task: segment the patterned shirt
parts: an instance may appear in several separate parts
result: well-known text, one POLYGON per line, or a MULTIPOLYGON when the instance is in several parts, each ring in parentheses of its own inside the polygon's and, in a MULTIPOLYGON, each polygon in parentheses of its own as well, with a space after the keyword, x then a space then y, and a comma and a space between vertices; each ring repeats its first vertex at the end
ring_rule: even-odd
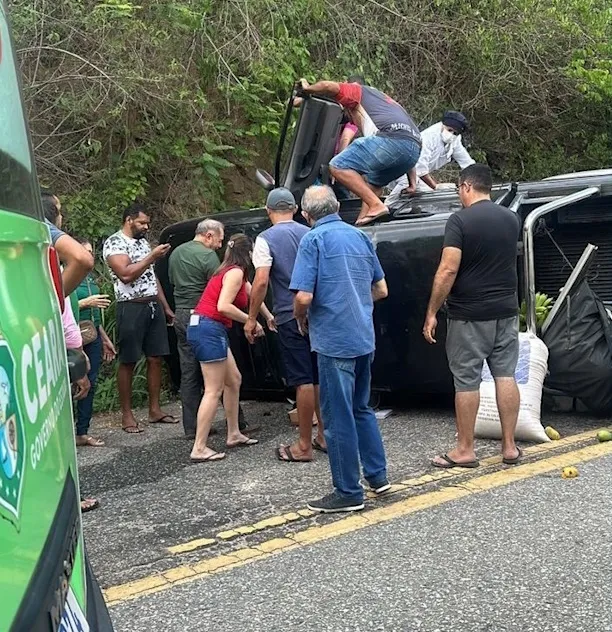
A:
MULTIPOLYGON (((122 302, 138 299, 158 296, 158 286, 152 264, 141 276, 131 283, 123 283, 109 266, 111 277, 113 281, 116 300, 122 302)), ((115 255, 127 255, 131 263, 137 263, 149 255, 151 251, 150 245, 146 239, 134 239, 129 237, 121 230, 106 239, 103 250, 103 258, 108 263, 108 258, 115 255)))

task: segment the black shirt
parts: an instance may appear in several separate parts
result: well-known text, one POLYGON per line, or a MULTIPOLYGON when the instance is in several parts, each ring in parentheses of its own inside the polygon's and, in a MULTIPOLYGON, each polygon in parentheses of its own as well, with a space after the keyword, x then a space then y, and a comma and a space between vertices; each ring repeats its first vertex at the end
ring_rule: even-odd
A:
POLYGON ((455 247, 461 249, 462 255, 459 271, 447 301, 449 319, 479 321, 510 318, 518 314, 517 284, 517 247, 520 229, 520 220, 514 212, 485 199, 457 212, 449 217, 445 231, 444 247, 455 247))

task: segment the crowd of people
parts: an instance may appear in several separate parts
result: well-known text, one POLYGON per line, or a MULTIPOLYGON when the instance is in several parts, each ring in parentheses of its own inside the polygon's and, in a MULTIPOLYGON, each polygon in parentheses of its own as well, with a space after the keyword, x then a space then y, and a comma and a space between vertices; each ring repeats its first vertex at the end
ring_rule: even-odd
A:
MULTIPOLYGON (((128 433, 143 432, 132 410, 132 382, 135 365, 144 355, 147 365, 149 423, 176 424, 180 421, 160 407, 161 362, 169 352, 167 325, 175 326, 180 360, 182 419, 185 436, 193 442, 190 458, 194 464, 224 460, 228 452, 215 450, 208 444, 220 400, 226 415, 225 450, 258 445, 243 417, 239 401, 241 378, 229 341, 228 330, 238 322, 250 344, 265 335, 278 335, 287 385, 295 388, 299 435, 296 441, 276 447, 276 457, 284 463, 311 462, 315 451, 328 454, 334 491, 307 505, 318 512, 353 511, 364 508, 362 476, 377 495, 390 489, 384 445, 370 400, 370 368, 375 353, 374 302, 386 298, 389 291, 374 246, 365 233, 341 220, 339 202, 331 187, 318 184, 306 189, 299 206, 290 190, 278 187, 269 193, 266 206, 271 225, 253 241, 241 232, 226 238, 223 223, 210 218, 199 222, 194 239, 171 251, 167 243, 152 248, 146 238, 150 220, 147 206, 135 203, 124 210, 122 228, 106 240, 102 254, 113 281, 117 309, 116 348, 102 326, 101 311, 110 305, 92 277, 92 246, 86 239, 74 239, 61 231, 61 202, 50 191, 43 191, 43 205, 54 245, 62 262, 66 304, 63 316, 67 347, 82 349, 89 358, 89 374, 75 386, 77 445, 100 448, 105 442, 89 435, 95 385, 101 361, 119 359, 118 382, 123 430, 128 433), (166 256, 175 305, 173 311, 155 274, 155 262, 166 256), (274 304, 269 309, 264 300, 271 286, 274 304), (226 244, 222 262, 216 253, 226 244), (304 222, 295 221, 300 207, 304 222), (313 421, 318 420, 313 438, 313 421)), ((474 163, 461 143, 460 134, 468 125, 463 114, 448 111, 441 122, 420 133, 412 118, 389 96, 362 83, 301 82, 301 98, 317 93, 338 100, 352 123, 329 167, 335 181, 363 200, 357 224, 364 225, 390 212, 380 198, 382 188, 397 180, 395 188, 408 195, 423 186, 438 187, 431 173, 453 157, 463 166, 457 188, 464 209, 449 217, 440 261, 422 332, 428 343, 436 344, 437 313, 446 301, 448 308, 447 353, 456 388, 457 446, 432 460, 434 467, 477 467, 473 436, 483 364, 486 359, 495 381, 502 431, 503 462, 516 465, 522 454, 513 441, 520 400, 514 374, 518 358, 518 312, 516 262, 519 223, 515 214, 490 201, 492 182, 489 167, 474 163)), ((85 511, 96 500, 83 499, 85 511)))

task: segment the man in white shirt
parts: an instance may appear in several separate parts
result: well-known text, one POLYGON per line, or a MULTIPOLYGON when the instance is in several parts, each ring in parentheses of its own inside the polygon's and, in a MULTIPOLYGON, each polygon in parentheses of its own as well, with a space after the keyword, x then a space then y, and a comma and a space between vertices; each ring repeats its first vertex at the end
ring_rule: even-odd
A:
POLYGON ((143 204, 134 203, 124 211, 122 229, 108 238, 104 244, 103 257, 110 269, 117 305, 116 311, 119 366, 118 377, 118 387, 122 413, 122 428, 129 433, 143 432, 134 416, 131 406, 133 372, 136 364, 144 352, 147 362, 147 377, 149 396, 149 423, 179 423, 172 415, 164 413, 160 407, 162 357, 169 354, 169 349, 166 323, 173 324, 174 314, 170 308, 154 271, 155 262, 166 255, 170 248, 170 244, 162 244, 152 249, 145 237, 148 231, 150 219, 143 204))
POLYGON ((416 167, 417 182, 416 189, 411 190, 408 186, 408 180, 405 175, 398 179, 391 193, 386 199, 387 207, 398 201, 401 194, 422 193, 440 189, 448 185, 437 183, 432 174, 455 159, 461 169, 475 163, 462 143, 461 134, 468 128, 468 121, 462 113, 454 111, 446 111, 441 121, 421 132, 422 148, 416 167))

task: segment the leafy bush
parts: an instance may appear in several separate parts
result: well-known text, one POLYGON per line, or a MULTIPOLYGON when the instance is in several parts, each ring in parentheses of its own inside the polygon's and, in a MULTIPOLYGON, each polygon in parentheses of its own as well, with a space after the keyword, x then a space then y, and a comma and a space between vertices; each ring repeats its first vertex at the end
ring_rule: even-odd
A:
POLYGON ((72 229, 95 238, 115 231, 122 206, 144 194, 156 211, 155 229, 175 220, 221 210, 231 203, 262 202, 263 193, 251 185, 250 173, 255 162, 270 168, 285 100, 296 78, 342 78, 357 71, 402 102, 422 126, 433 123, 448 106, 465 111, 473 122, 472 151, 491 165, 501 180, 538 178, 573 169, 590 169, 609 165, 612 157, 612 17, 607 0, 513 0, 477 0, 467 3, 456 0, 400 0, 355 2, 350 0, 251 0, 247 3, 224 0, 56 0, 37 4, 26 0, 9 0, 39 171, 43 181, 64 195, 72 229))

